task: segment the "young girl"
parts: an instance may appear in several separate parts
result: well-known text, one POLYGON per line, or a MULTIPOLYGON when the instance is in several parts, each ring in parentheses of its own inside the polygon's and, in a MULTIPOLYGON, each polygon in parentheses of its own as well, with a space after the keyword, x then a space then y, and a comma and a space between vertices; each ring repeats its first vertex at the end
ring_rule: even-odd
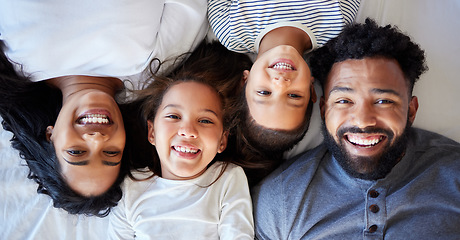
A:
POLYGON ((127 178, 122 186, 124 195, 110 217, 109 234, 112 239, 253 239, 253 229, 252 206, 247 180, 242 168, 231 163, 231 159, 223 153, 226 147, 230 122, 225 110, 226 102, 216 89, 200 78, 187 77, 174 80, 166 78, 156 78, 149 87, 140 94, 144 115, 148 124, 148 140, 156 150, 153 157, 153 166, 149 170, 131 172, 135 179, 127 178))

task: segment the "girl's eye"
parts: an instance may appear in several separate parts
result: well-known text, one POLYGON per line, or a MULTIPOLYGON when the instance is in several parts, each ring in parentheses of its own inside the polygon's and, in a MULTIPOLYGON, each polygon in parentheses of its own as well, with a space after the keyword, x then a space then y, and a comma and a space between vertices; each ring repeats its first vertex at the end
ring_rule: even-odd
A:
POLYGON ((79 156, 84 154, 85 152, 86 154, 86 151, 80 150, 68 150, 66 151, 69 155, 74 156, 79 156))
POLYGON ((209 124, 213 124, 213 122, 212 121, 207 119, 204 119, 199 121, 200 123, 209 124))
POLYGON ((263 90, 261 90, 257 91, 257 93, 258 95, 267 96, 271 94, 271 92, 263 90))
POLYGON ((120 154, 120 151, 104 151, 105 155, 107 155, 109 157, 114 157, 120 154))
POLYGON ((301 96, 296 94, 289 94, 287 95, 291 98, 301 98, 301 96))

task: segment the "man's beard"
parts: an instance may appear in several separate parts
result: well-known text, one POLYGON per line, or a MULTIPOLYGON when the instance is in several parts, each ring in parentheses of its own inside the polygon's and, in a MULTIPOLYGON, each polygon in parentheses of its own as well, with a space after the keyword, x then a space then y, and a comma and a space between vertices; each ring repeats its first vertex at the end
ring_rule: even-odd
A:
POLYGON ((334 140, 333 136, 329 133, 325 125, 324 119, 322 122, 322 129, 324 137, 324 143, 345 171, 352 176, 355 177, 368 180, 377 180, 385 177, 399 161, 402 157, 407 146, 408 138, 409 132, 410 134, 411 125, 408 121, 404 130, 400 137, 394 135, 391 131, 379 128, 368 128, 362 129, 354 127, 339 129, 337 133, 340 142, 338 143, 334 140), (350 156, 343 145, 342 141, 345 141, 343 137, 345 133, 384 133, 388 138, 387 144, 380 155, 370 157, 350 156))

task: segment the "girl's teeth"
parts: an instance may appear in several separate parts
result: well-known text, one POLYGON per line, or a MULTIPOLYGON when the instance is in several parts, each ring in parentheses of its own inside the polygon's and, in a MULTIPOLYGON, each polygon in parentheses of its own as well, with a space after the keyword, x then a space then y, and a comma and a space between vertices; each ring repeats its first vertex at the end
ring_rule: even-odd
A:
POLYGON ((190 153, 194 154, 198 152, 198 150, 194 149, 192 149, 184 147, 174 147, 176 151, 177 151, 185 153, 190 153))

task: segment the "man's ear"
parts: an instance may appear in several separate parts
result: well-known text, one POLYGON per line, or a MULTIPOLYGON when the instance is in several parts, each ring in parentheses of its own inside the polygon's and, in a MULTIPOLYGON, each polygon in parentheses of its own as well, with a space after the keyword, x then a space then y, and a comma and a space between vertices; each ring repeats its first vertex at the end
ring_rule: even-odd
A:
POLYGON ((48 126, 46 129, 46 138, 48 142, 51 142, 51 139, 52 133, 54 129, 54 127, 52 126, 48 126))
POLYGON ((225 150, 227 145, 229 132, 228 131, 224 131, 223 135, 222 136, 220 145, 218 149, 217 153, 221 153, 225 150))
POLYGON ((324 96, 321 96, 320 99, 320 104, 319 102, 321 117, 324 121, 325 117, 325 109, 326 105, 325 107, 326 104, 324 96))
POLYGON ((409 103, 408 118, 409 123, 410 121, 411 126, 415 120, 416 114, 417 111, 419 106, 418 102, 418 98, 416 96, 412 96, 412 97, 409 103))
POLYGON ((150 120, 147 121, 148 127, 148 141, 153 145, 155 145, 154 131, 153 122, 150 120))

